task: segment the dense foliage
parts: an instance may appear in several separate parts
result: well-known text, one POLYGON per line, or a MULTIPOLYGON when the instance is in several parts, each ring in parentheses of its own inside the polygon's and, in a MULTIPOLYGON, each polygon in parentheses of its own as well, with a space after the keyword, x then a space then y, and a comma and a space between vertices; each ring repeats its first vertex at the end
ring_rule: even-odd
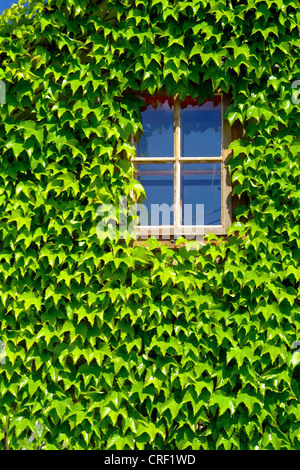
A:
POLYGON ((300 247, 299 238, 300 187, 299 142, 300 105, 293 99, 293 82, 300 78, 299 2, 295 0, 110 0, 31 0, 29 8, 18 4, 0 17, 0 76, 7 88, 6 104, 0 105, 0 213, 0 339, 5 343, 6 359, 0 366, 0 437, 4 448, 84 449, 300 449, 300 399, 298 354, 292 346, 300 329, 299 272, 300 247), (219 88, 233 97, 227 117, 232 125, 238 119, 246 128, 242 139, 233 141, 230 163, 235 195, 246 194, 250 203, 236 209, 236 220, 221 243, 210 241, 199 251, 161 246, 155 240, 148 246, 134 246, 130 239, 99 239, 96 232, 98 204, 118 202, 118 197, 143 190, 133 177, 129 158, 135 153, 130 137, 141 129, 139 90, 153 92, 164 87, 169 94, 206 98, 219 88))

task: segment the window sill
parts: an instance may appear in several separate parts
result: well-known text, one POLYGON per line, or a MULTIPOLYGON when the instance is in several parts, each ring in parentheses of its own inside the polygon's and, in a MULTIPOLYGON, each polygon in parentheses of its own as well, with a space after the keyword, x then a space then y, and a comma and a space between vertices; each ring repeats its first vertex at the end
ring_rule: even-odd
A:
POLYGON ((175 237, 184 237, 188 239, 192 239, 195 237, 200 237, 212 233, 216 235, 226 235, 227 231, 225 227, 221 225, 192 226, 186 226, 188 225, 176 227, 174 226, 139 226, 135 227, 135 231, 138 239, 146 239, 152 237, 158 237, 164 240, 169 240, 175 237))

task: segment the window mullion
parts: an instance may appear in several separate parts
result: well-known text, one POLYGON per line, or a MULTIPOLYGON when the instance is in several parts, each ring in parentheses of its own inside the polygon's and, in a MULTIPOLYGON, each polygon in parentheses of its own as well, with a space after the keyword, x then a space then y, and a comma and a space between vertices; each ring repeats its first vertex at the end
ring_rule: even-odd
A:
POLYGON ((181 138, 180 115, 180 101, 178 93, 174 100, 174 155, 175 159, 174 168, 174 223, 175 227, 179 227, 181 224, 181 202, 180 179, 180 167, 181 147, 181 138))

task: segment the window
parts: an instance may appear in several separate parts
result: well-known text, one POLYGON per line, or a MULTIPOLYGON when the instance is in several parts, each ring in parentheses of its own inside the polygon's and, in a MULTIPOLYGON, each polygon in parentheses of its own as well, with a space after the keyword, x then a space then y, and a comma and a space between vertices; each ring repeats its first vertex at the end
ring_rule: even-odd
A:
POLYGON ((142 116, 143 134, 136 137, 136 155, 133 161, 138 179, 145 189, 146 199, 138 203, 139 224, 136 228, 137 235, 141 238, 153 236, 165 238, 174 238, 182 235, 188 238, 194 238, 205 233, 224 234, 231 222, 231 190, 229 178, 225 165, 228 151, 230 127, 223 118, 227 100, 223 94, 216 94, 212 101, 208 99, 200 105, 197 99, 188 97, 182 102, 179 97, 171 98, 164 96, 143 96, 146 105, 142 107, 142 116))

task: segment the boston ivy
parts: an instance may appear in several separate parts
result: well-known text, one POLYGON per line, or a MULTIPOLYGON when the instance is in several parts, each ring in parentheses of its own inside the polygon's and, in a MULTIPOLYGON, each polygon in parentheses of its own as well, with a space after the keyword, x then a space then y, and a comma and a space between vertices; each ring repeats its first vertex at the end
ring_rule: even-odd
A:
POLYGON ((0 76, 7 88, 6 104, 0 104, 0 213, 0 338, 5 346, 6 359, 0 365, 0 437, 3 448, 62 449, 300 449, 299 355, 294 346, 299 338, 300 320, 299 286, 300 106, 292 102, 294 80, 300 79, 300 4, 295 0, 47 0, 31 0, 28 8, 23 0, 0 17, 0 76), (239 206, 227 237, 216 242, 213 235, 199 252, 180 244, 175 250, 154 240, 138 247, 129 239, 99 239, 96 232, 99 204, 116 204, 120 196, 129 196, 132 189, 143 192, 134 179, 129 162, 135 151, 130 139, 141 127, 139 92, 147 89, 151 94, 164 87, 169 95, 209 97, 219 88, 233 97, 227 116, 231 125, 238 120, 244 127, 243 137, 234 141, 229 166, 237 198, 246 195, 250 204, 239 206))

